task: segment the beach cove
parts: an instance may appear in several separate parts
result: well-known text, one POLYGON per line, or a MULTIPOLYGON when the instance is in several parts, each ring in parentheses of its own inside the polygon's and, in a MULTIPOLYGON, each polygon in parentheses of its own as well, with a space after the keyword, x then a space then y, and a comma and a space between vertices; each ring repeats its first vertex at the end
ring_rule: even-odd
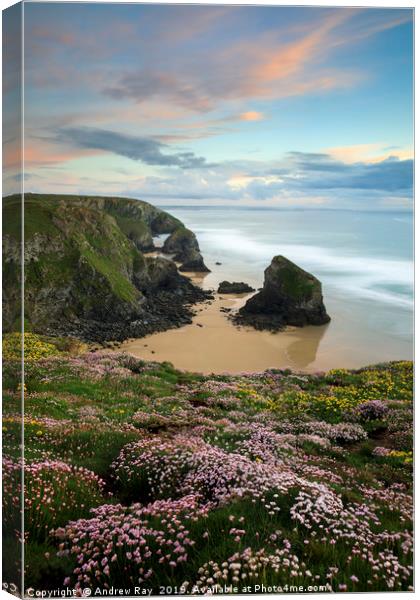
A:
MULTIPOLYGON (((222 309, 238 310, 252 294, 235 295, 231 294, 220 295, 216 293, 215 300, 196 306, 192 323, 183 327, 156 333, 142 338, 127 340, 121 344, 120 350, 146 360, 168 361, 180 369, 206 373, 223 373, 256 372, 271 368, 288 368, 293 370, 309 372, 324 371, 334 368, 356 368, 393 359, 399 353, 402 358, 408 358, 409 352, 403 342, 399 349, 373 346, 373 341, 366 336, 367 343, 356 352, 357 334, 351 324, 350 315, 344 316, 334 313, 334 307, 330 304, 331 323, 322 326, 288 327, 283 331, 275 333, 255 330, 251 327, 235 326, 222 309)), ((200 276, 188 274, 197 285, 204 279, 200 276)))
POLYGON ((192 324, 124 342, 120 349, 146 360, 170 361, 178 368, 208 373, 259 371, 270 368, 283 368, 311 372, 340 368, 355 368, 390 360, 412 359, 412 249, 410 244, 411 214, 326 211, 283 211, 226 209, 222 208, 171 207, 171 211, 196 233, 206 263, 212 271, 208 274, 184 273, 204 289, 216 290, 221 280, 245 281, 257 289, 263 284, 264 271, 274 254, 283 254, 318 277, 323 285, 324 300, 332 321, 324 326, 289 327, 278 333, 235 326, 221 309, 238 310, 251 295, 215 294, 215 300, 197 305, 192 324))

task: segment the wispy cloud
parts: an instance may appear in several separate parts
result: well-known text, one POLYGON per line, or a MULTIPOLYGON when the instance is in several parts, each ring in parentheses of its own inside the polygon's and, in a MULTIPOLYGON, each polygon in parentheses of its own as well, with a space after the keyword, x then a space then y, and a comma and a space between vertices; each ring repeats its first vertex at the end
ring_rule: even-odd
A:
POLYGON ((413 149, 409 148, 404 148, 393 146, 388 146, 382 143, 367 143, 365 144, 359 144, 330 148, 326 152, 333 157, 346 163, 367 162, 381 162, 392 156, 401 160, 413 159, 413 149))
POLYGON ((231 44, 227 43, 200 57, 200 50, 194 63, 187 59, 178 61, 174 70, 170 56, 156 61, 153 70, 144 68, 128 71, 103 88, 103 92, 115 99, 129 98, 141 103, 152 97, 165 97, 172 102, 195 111, 204 112, 212 110, 217 102, 243 100, 280 98, 351 85, 360 78, 360 74, 350 71, 340 71, 320 65, 321 58, 325 59, 338 44, 332 34, 336 28, 354 16, 354 10, 341 9, 312 25, 311 29, 300 34, 292 41, 284 42, 284 33, 262 32, 247 43, 241 40, 231 44), (205 64, 206 68, 202 69, 200 64, 205 64))
MULTIPOLYGON (((413 190, 413 161, 391 158, 375 163, 344 163, 325 153, 292 152, 275 162, 251 161, 224 162, 209 168, 184 168, 172 169, 173 162, 164 163, 159 175, 142 175, 135 168, 122 172, 104 173, 100 179, 93 177, 81 179, 73 176, 65 166, 55 174, 58 182, 54 183, 54 174, 50 173, 49 182, 52 192, 61 180, 76 193, 84 189, 90 193, 114 192, 151 200, 170 201, 179 199, 197 202, 240 202, 246 204, 265 204, 283 206, 296 206, 323 205, 336 208, 358 206, 364 208, 411 206, 413 190)), ((156 162, 162 160, 161 156, 155 156, 156 148, 147 142, 144 148, 135 151, 136 160, 156 162)), ((34 181, 31 185, 45 188, 45 181, 34 181)), ((125 147, 123 155, 132 150, 125 147)))
POLYGON ((281 30, 277 32, 263 32, 248 41, 241 40, 215 48, 203 58, 197 50, 197 58, 193 62, 184 58, 173 68, 171 57, 159 57, 153 69, 144 68, 128 70, 103 88, 104 93, 116 99, 130 98, 141 104, 150 98, 166 98, 176 104, 195 111, 204 112, 212 110, 217 102, 242 100, 282 98, 297 95, 320 93, 336 88, 344 88, 362 81, 366 76, 363 71, 334 68, 327 64, 337 49, 399 25, 410 19, 409 15, 371 21, 364 25, 355 20, 363 10, 346 8, 334 10, 294 33, 293 39, 286 41, 288 34, 281 30), (207 64, 205 70, 200 67, 201 63, 207 64))
MULTIPOLYGON (((387 192, 407 194, 412 192, 413 184, 413 160, 400 160, 396 157, 391 156, 382 161, 373 163, 369 162, 347 163, 338 160, 327 154, 319 153, 311 153, 291 152, 289 156, 289 172, 286 176, 288 185, 308 189, 331 190, 335 189, 364 190, 374 190, 380 192, 387 192)), ((283 170, 280 176, 285 177, 283 170)))
POLYGON ((109 152, 151 165, 168 166, 175 166, 184 169, 202 168, 212 166, 208 164, 205 158, 197 156, 192 152, 180 152, 169 154, 162 152, 168 148, 167 144, 151 138, 133 136, 103 129, 84 127, 68 127, 60 130, 56 137, 57 141, 61 143, 65 142, 79 148, 109 152))

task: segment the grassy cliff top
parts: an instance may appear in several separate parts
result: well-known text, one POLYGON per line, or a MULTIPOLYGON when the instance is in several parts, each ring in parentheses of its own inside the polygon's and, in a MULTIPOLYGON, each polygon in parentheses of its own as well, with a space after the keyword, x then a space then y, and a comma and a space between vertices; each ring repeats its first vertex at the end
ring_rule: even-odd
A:
MULTIPOLYGON (((29 557, 26 583, 39 589, 77 584, 79 568, 88 578, 82 586, 123 586, 139 579, 138 549, 147 577, 147 586, 157 595, 160 585, 187 586, 188 592, 204 593, 212 585, 252 586, 259 584, 282 586, 330 585, 333 591, 403 591, 412 586, 412 362, 396 362, 356 370, 334 370, 326 373, 306 374, 272 369, 263 373, 210 376, 178 371, 168 363, 147 362, 119 353, 60 354, 52 338, 24 338, 27 349, 25 416, 26 552, 29 557), (88 567, 92 559, 105 566, 94 573, 88 567)), ((5 522, 4 545, 10 548, 20 520, 19 465, 22 420, 17 411, 21 395, 19 360, 13 360, 18 340, 7 340, 4 373, 3 430, 5 522)))
MULTIPOLYGON (((79 218, 83 218, 83 211, 104 211, 115 219, 122 231, 130 237, 136 237, 161 233, 170 233, 182 225, 180 221, 168 213, 144 201, 130 198, 56 194, 39 194, 27 193, 25 197, 25 239, 29 239, 35 234, 40 232, 52 235, 59 235, 59 230, 53 220, 60 217, 60 213, 67 208, 72 207, 79 209, 79 218)), ((4 232, 20 239, 21 217, 21 196, 16 194, 3 198, 4 232)))
MULTIPOLYGON (((127 198, 28 193, 24 199, 25 284, 25 316, 27 328, 42 333, 51 325, 55 326, 59 321, 73 323, 81 319, 110 322, 138 318, 143 297, 141 292, 148 284, 147 267, 143 253, 154 249, 153 237, 161 233, 170 233, 184 226, 178 219, 146 202, 127 198)), ((4 330, 13 332, 20 323, 20 252, 22 207, 20 194, 3 198, 3 266, 4 330)))

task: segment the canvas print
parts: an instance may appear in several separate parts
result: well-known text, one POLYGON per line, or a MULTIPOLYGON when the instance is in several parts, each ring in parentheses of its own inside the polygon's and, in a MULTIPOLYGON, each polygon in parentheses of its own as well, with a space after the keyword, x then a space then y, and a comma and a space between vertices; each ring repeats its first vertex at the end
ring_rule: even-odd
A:
POLYGON ((412 477, 413 441, 413 9, 333 6, 195 5, 74 2, 22 2, 3 11, 3 591, 27 598, 382 592, 413 591, 412 477))

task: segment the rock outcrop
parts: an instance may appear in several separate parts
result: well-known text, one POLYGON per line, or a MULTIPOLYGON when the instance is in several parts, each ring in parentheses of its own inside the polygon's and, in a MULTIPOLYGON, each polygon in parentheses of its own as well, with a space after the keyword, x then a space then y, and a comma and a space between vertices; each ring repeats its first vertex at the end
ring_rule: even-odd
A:
MULTIPOLYGON (((128 337, 138 337, 191 322, 193 304, 209 297, 209 293, 195 286, 184 276, 179 273, 175 263, 169 259, 145 257, 143 251, 153 248, 153 236, 159 233, 170 233, 180 227, 180 222, 168 214, 146 203, 130 199, 28 194, 25 197, 25 323, 28 331, 54 335, 70 335, 91 341, 122 340, 128 337)), ((3 199, 4 230, 3 235, 3 287, 4 331, 19 329, 20 259, 20 196, 11 196, 3 199)))
POLYGON ((280 330, 287 325, 299 326, 312 325, 323 325, 330 321, 323 302, 322 289, 320 281, 312 275, 299 267, 283 256, 275 256, 265 272, 264 284, 262 290, 249 299, 235 318, 236 323, 248 324, 260 329, 280 330))
POLYGON ((174 260, 181 263, 179 270, 183 272, 211 272, 204 263, 200 250, 198 242, 194 233, 184 226, 180 226, 172 232, 170 236, 166 239, 162 249, 164 253, 173 255, 174 260))
POLYGON ((238 294, 254 292, 256 290, 250 286, 246 283, 242 282, 234 282, 223 281, 219 285, 217 292, 221 294, 238 294))
POLYGON ((184 272, 201 272, 203 273, 210 272, 210 269, 205 265, 202 257, 200 252, 196 251, 192 251, 188 257, 183 262, 179 268, 179 271, 184 272))

